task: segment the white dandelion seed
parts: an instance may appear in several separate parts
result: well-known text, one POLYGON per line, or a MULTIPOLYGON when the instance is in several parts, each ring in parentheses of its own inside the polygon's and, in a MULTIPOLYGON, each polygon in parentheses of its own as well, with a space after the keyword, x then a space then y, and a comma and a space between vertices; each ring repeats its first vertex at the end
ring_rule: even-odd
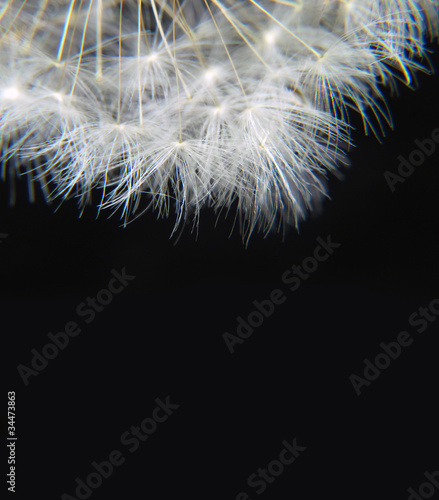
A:
POLYGON ((365 131, 381 136, 393 121, 381 92, 383 85, 394 89, 399 81, 413 87, 417 71, 430 71, 426 44, 439 36, 439 0, 18 0, 0 0, 0 152, 2 178, 27 173, 33 199, 33 182, 38 180, 48 199, 76 196, 81 207, 91 202, 93 191, 99 192, 98 209, 119 210, 125 222, 150 207, 165 217, 174 212, 176 229, 181 222, 191 220, 197 225, 202 207, 213 207, 217 212, 235 210, 243 236, 246 240, 256 228, 266 233, 285 224, 298 225, 326 194, 326 176, 338 173, 348 162, 346 154, 351 144, 349 118, 352 111, 361 114, 365 131))

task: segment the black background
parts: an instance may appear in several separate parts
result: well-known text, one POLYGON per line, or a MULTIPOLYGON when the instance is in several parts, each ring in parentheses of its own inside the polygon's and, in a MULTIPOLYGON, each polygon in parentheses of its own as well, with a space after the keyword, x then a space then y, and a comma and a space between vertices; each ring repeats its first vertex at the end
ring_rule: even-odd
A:
MULTIPOLYGON (((345 498, 404 499, 425 480, 424 471, 439 471, 438 436, 438 321, 420 335, 408 322, 409 316, 438 296, 439 150, 391 193, 383 172, 397 172, 399 154, 407 157, 415 148, 415 139, 426 140, 439 125, 438 76, 420 75, 418 92, 404 89, 390 102, 396 126, 381 145, 374 137, 364 137, 359 121, 354 136, 357 148, 351 152, 352 166, 343 182, 332 178, 323 213, 302 224, 299 234, 253 236, 246 249, 237 230, 230 235, 233 217, 216 219, 214 213, 203 211, 197 238, 188 226, 178 241, 169 238, 174 224, 150 212, 122 229, 119 218, 98 217, 90 206, 80 219, 74 199, 58 208, 45 205, 40 194, 36 203, 28 203, 24 183, 18 187, 16 206, 8 207, 8 187, 1 184, 0 232, 9 236, 0 243, 2 360, 2 463, 6 463, 6 423, 7 391, 17 392, 17 498, 59 499, 65 493, 75 496, 75 478, 85 479, 92 470, 91 462, 106 460, 113 449, 122 450, 126 460, 89 498, 179 498, 235 500, 239 492, 248 492, 249 498, 314 500, 324 494, 345 498), (363 359, 375 359, 382 342, 392 342, 403 329, 412 333, 415 342, 357 397, 349 376, 363 373, 363 359), (287 300, 231 355, 223 339, 224 332, 236 333, 237 318, 254 310, 253 301, 266 299, 275 288, 284 289, 287 300), (78 321, 83 331, 25 387, 16 366, 30 365, 32 348, 40 351, 48 341, 47 333, 61 331, 68 321, 78 321), (312 254, 318 237, 330 236, 342 246, 293 294, 281 281, 282 273, 312 254), (106 287, 113 269, 124 269, 136 278, 87 326, 75 313, 77 305, 106 287), (181 406, 132 454, 120 442, 121 434, 151 415, 157 398, 167 398, 181 406), (246 484, 249 476, 279 456, 283 440, 292 441, 307 448, 260 496, 246 484)), ((0 488, 6 491, 6 471, 0 488)))

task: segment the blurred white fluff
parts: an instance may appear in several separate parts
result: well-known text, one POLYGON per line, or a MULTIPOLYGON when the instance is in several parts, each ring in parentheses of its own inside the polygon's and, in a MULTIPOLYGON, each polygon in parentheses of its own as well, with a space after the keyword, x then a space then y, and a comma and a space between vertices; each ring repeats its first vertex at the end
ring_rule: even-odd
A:
POLYGON ((330 171, 334 174, 347 163, 346 152, 350 145, 348 115, 354 110, 362 115, 365 131, 380 135, 392 120, 380 91, 382 84, 394 88, 397 80, 412 86, 416 70, 428 71, 426 43, 439 35, 439 0, 11 0, 0 0, 0 150, 3 178, 22 173, 41 184, 48 198, 76 196, 82 207, 91 201, 93 191, 99 192, 98 208, 120 209, 125 222, 150 205, 163 216, 175 211, 176 224, 190 220, 197 224, 202 206, 211 206, 217 211, 233 209, 245 240, 255 229, 267 232, 286 223, 297 225, 326 193, 325 178, 330 171))

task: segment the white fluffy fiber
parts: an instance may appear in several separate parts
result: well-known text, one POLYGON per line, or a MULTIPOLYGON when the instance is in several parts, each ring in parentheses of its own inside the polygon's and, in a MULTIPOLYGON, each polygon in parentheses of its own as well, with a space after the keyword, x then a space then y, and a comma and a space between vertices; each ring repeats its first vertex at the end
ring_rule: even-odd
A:
POLYGON ((392 119, 379 91, 384 84, 393 88, 398 80, 412 86, 415 72, 425 65, 426 42, 439 34, 438 0, 8 0, 0 0, 0 148, 3 176, 22 173, 39 182, 49 197, 77 196, 81 207, 91 201, 93 189, 100 188, 99 208, 120 209, 125 221, 141 210, 143 198, 163 216, 175 211, 176 226, 185 219, 197 222, 202 206, 235 211, 244 237, 248 237, 255 228, 266 232, 284 223, 297 224, 325 194, 325 177, 347 163, 345 153, 350 144, 348 119, 353 110, 362 114, 365 130, 380 135, 392 119))

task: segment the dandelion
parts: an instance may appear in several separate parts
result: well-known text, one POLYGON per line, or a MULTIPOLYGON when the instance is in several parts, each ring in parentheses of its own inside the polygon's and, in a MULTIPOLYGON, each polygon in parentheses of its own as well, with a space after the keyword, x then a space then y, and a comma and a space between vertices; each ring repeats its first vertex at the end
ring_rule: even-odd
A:
POLYGON ((439 0, 0 0, 0 150, 2 179, 27 174, 33 199, 33 183, 40 183, 48 200, 76 197, 81 208, 92 202, 92 192, 100 192, 97 208, 119 211, 125 223, 150 207, 163 216, 175 213, 175 228, 189 219, 197 225, 203 207, 211 207, 218 212, 234 210, 245 241, 255 229, 267 233, 288 224, 297 226, 327 194, 326 177, 338 174, 348 163, 347 154, 351 143, 350 115, 359 112, 366 132, 381 136, 393 122, 381 90, 386 86, 394 90, 399 81, 413 88, 417 71, 430 72, 426 44, 439 36, 439 0))

